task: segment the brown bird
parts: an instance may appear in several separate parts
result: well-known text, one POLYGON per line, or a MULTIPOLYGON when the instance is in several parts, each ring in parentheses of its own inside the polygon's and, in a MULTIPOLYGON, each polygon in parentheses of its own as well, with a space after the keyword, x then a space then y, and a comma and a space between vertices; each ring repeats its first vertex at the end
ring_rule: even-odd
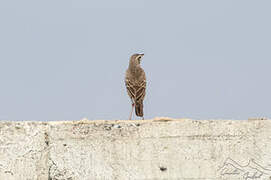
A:
POLYGON ((145 96, 146 84, 146 78, 144 70, 141 68, 140 64, 141 60, 144 55, 145 54, 133 54, 130 59, 129 66, 126 72, 125 83, 129 97, 131 98, 132 104, 132 109, 129 118, 130 121, 131 119, 134 106, 135 108, 135 112, 137 116, 142 117, 142 119, 144 119, 143 106, 143 101, 145 96))

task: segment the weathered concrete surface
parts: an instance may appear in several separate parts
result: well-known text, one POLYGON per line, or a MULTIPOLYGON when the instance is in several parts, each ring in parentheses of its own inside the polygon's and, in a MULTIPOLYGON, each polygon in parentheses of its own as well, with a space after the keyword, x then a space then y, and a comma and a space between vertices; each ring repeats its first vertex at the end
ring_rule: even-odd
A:
POLYGON ((45 135, 47 124, 39 122, 1 122, 0 125, 0 180, 25 180, 44 179, 48 178, 48 170, 47 166, 48 156, 48 148, 45 142, 45 135))
POLYGON ((90 121, 84 120, 80 121, 50 122, 46 123, 38 122, 0 122, 0 180, 22 180, 26 179, 33 180, 91 180, 95 179, 100 180, 154 179, 209 180, 259 180, 271 180, 271 120, 199 120, 158 118, 153 120, 135 121, 90 121))

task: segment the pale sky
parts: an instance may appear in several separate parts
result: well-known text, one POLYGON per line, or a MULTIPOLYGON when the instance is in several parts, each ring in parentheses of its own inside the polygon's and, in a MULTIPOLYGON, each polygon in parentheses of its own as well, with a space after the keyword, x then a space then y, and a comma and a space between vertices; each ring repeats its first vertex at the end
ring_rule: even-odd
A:
POLYGON ((129 57, 134 53, 146 53, 141 62, 147 76, 147 92, 144 103, 145 119, 161 116, 167 116, 175 118, 210 119, 246 119, 250 117, 271 117, 271 85, 270 81, 271 73, 271 25, 270 21, 271 13, 271 0, 226 0, 222 1, 214 0, 168 0, 139 0, 135 1, 127 0, 48 0, 44 1, 30 0, 0 1, 0 79, 1 83, 0 94, 0 120, 78 120, 84 118, 93 119, 127 119, 131 108, 131 104, 124 85, 124 76, 128 65, 129 57))

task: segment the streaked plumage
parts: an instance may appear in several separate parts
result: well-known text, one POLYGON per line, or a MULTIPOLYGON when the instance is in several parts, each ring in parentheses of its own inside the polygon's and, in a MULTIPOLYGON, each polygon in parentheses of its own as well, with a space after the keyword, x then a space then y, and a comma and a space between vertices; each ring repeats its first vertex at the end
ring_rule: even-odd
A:
POLYGON ((129 66, 126 72, 125 83, 127 90, 128 94, 132 101, 132 110, 130 114, 130 120, 132 114, 133 108, 135 105, 135 111, 136 115, 143 118, 144 120, 143 105, 143 101, 145 96, 146 86, 146 78, 144 70, 141 68, 140 63, 141 59, 144 54, 133 54, 130 59, 129 66))

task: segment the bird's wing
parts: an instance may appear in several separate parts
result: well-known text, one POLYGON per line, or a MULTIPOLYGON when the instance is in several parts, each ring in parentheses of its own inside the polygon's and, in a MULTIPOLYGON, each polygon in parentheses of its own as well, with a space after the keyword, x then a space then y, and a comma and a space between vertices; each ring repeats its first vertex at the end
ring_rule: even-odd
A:
POLYGON ((136 93, 136 102, 142 102, 144 100, 146 88, 146 81, 144 78, 136 87, 135 85, 136 93))
POLYGON ((134 88, 133 83, 131 83, 131 81, 127 78, 126 77, 125 82, 126 88, 129 96, 132 100, 134 103, 135 92, 136 92, 134 88))
POLYGON ((128 94, 131 98, 133 101, 134 102, 142 102, 145 96, 146 84, 145 74, 141 81, 135 83, 131 82, 132 81, 128 78, 125 79, 125 82, 128 94))

